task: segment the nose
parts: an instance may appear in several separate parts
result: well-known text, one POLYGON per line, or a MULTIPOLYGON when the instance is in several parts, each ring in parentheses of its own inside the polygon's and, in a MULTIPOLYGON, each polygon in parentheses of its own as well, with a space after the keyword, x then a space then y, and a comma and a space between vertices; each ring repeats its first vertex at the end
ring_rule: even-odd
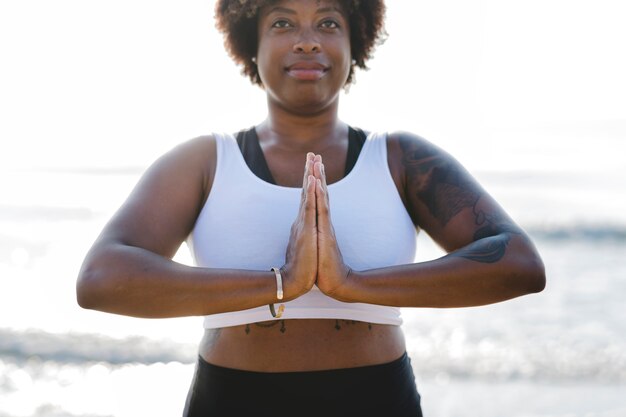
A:
POLYGON ((304 31, 303 33, 300 33, 298 38, 294 44, 293 49, 294 53, 316 53, 321 51, 321 45, 315 36, 308 31, 304 31))

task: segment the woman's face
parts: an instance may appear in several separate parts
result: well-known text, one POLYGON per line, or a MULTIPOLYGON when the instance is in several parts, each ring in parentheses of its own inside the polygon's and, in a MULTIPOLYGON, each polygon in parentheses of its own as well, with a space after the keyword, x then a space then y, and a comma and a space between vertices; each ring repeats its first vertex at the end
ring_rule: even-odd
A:
POLYGON ((327 0, 281 0, 263 8, 260 12, 258 25, 259 41, 257 56, 257 64, 260 77, 271 102, 291 111, 308 113, 322 110, 337 100, 341 88, 345 85, 350 69, 351 57, 348 18, 338 2, 327 0))

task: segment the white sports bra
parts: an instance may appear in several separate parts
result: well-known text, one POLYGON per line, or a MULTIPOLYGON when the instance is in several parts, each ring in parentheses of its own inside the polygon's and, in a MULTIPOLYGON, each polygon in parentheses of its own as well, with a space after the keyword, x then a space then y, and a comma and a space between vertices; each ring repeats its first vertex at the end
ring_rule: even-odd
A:
MULTIPOLYGON (((283 265, 291 227, 296 217, 300 202, 301 189, 275 185, 258 178, 247 165, 233 136, 229 134, 215 134, 217 157, 215 176, 210 194, 187 241, 196 265, 201 267, 264 270, 283 265)), ((416 230, 402 202, 388 168, 387 157, 386 134, 371 133, 367 138, 354 167, 346 177, 328 186, 333 224, 341 253, 346 264, 358 271, 414 262, 416 247, 416 230)), ((286 303, 282 319, 309 319, 313 318, 354 320, 372 323, 398 325, 402 323, 399 308, 361 303, 345 303, 326 296, 315 285, 312 290, 298 298, 286 303)), ((274 319, 266 305, 257 308, 205 316, 204 328, 220 328, 274 319)))

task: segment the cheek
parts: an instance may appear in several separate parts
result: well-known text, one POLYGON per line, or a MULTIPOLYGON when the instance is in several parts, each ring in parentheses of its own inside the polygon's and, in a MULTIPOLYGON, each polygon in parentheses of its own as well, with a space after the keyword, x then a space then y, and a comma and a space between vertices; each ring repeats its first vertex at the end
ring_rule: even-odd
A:
POLYGON ((260 40, 257 51, 257 64, 259 73, 275 71, 282 68, 281 63, 283 62, 283 58, 285 54, 285 46, 280 44, 282 43, 274 39, 269 40, 260 40))
POLYGON ((350 43, 347 43, 342 50, 341 61, 341 66, 345 74, 346 80, 350 71, 352 58, 351 55, 350 43))

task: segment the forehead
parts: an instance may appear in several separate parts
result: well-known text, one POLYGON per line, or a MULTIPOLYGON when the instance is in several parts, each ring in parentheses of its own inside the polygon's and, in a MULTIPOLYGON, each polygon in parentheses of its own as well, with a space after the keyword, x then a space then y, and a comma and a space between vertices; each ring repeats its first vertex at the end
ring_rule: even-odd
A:
POLYGON ((347 14, 343 5, 339 0, 274 0, 266 3, 260 10, 259 14, 261 17, 269 14, 273 12, 304 12, 323 12, 334 11, 343 15, 346 16, 347 14))

